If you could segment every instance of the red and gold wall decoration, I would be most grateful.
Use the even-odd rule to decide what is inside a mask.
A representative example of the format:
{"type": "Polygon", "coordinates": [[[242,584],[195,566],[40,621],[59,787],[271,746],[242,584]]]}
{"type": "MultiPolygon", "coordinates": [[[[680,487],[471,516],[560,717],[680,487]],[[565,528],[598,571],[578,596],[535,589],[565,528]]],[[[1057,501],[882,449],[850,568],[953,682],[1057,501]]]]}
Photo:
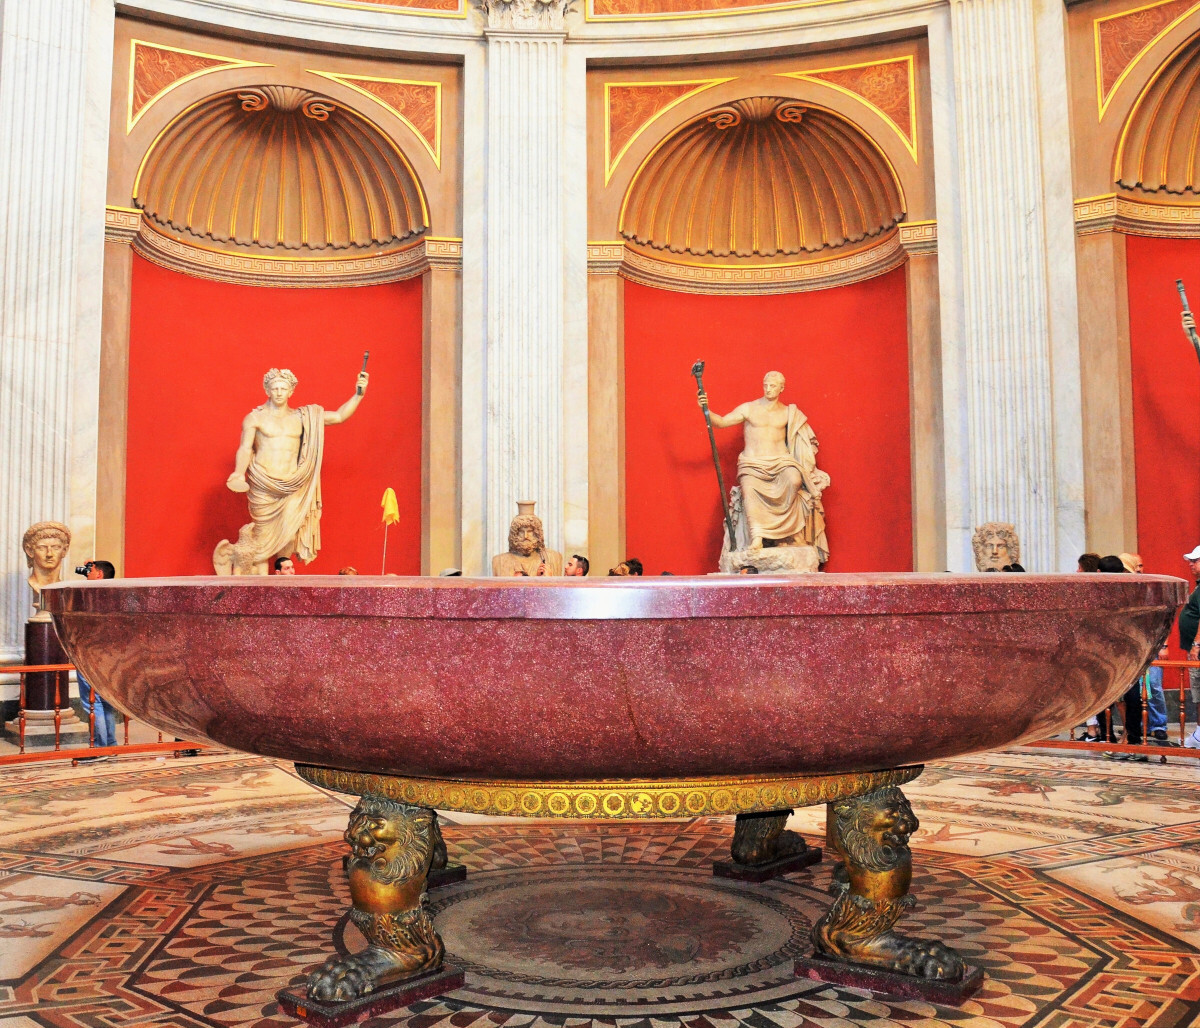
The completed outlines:
{"type": "Polygon", "coordinates": [[[691,96],[730,80],[729,78],[712,78],[708,79],[657,82],[605,82],[605,185],[609,181],[616,166],[632,144],[655,120],[691,96]]]}
{"type": "Polygon", "coordinates": [[[218,71],[246,67],[270,67],[260,63],[225,57],[134,39],[130,46],[128,100],[126,131],[131,131],[149,107],[173,89],[200,76],[218,71]]]}
{"type": "Polygon", "coordinates": [[[1093,23],[1098,113],[1103,118],[1115,91],[1154,43],[1192,12],[1200,7],[1194,0],[1159,0],[1118,13],[1096,18],[1093,23]]]}
{"type": "Polygon", "coordinates": [[[823,6],[847,2],[848,0],[758,0],[588,0],[586,16],[589,20],[631,21],[705,17],[740,14],[767,9],[792,9],[823,6]]]}
{"type": "Polygon", "coordinates": [[[322,474],[322,550],[312,565],[300,565],[298,573],[333,573],[350,564],[363,573],[379,574],[382,543],[379,500],[389,485],[400,498],[401,522],[388,531],[388,572],[420,574],[422,411],[422,284],[420,279],[357,288],[284,289],[225,284],[169,271],[135,255],[129,361],[125,544],[125,573],[131,577],[212,574],[212,550],[222,538],[232,539],[249,519],[245,496],[226,489],[245,414],[265,401],[261,380],[269,367],[289,367],[300,380],[291,404],[315,403],[333,410],[351,396],[364,349],[370,351],[371,382],[367,395],[351,420],[328,430],[322,474]]]}
{"type": "MultiPolygon", "coordinates": [[[[648,560],[647,573],[703,574],[715,570],[722,539],[722,514],[709,444],[687,371],[698,357],[706,359],[705,383],[713,408],[722,414],[761,394],[764,372],[779,369],[788,380],[782,402],[796,404],[809,418],[820,442],[819,463],[833,478],[824,498],[831,548],[830,571],[905,571],[913,568],[907,305],[905,273],[901,268],[870,280],[822,291],[758,296],[695,295],[626,283],[624,294],[626,554],[648,560]],[[870,325],[864,325],[863,311],[871,311],[870,325]]],[[[726,485],[736,484],[736,461],[743,444],[740,427],[717,431],[726,485]]]]}
{"type": "Polygon", "coordinates": [[[465,9],[463,0],[300,0],[300,2],[352,9],[377,10],[381,8],[394,10],[398,13],[403,13],[441,17],[465,17],[465,9]]]}
{"type": "Polygon", "coordinates": [[[437,82],[364,76],[354,76],[315,70],[313,74],[332,80],[376,101],[394,114],[419,137],[437,167],[441,167],[441,132],[442,122],[441,83],[437,82]]]}
{"type": "Polygon", "coordinates": [[[861,101],[882,117],[904,142],[914,160],[918,160],[915,72],[915,62],[912,54],[900,57],[815,70],[784,73],[784,77],[810,81],[830,86],[861,101]]]}

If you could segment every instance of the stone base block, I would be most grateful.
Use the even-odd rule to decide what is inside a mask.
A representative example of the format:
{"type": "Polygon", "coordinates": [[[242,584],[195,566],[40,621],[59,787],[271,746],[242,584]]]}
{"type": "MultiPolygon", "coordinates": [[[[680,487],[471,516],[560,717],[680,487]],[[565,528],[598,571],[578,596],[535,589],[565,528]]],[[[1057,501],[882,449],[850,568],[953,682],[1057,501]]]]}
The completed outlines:
{"type": "Polygon", "coordinates": [[[805,851],[762,864],[754,865],[743,864],[732,861],[713,861],[713,875],[734,880],[760,883],[819,863],[822,858],[822,849],[818,847],[810,847],[805,851]]]}
{"type": "Polygon", "coordinates": [[[830,960],[812,956],[795,960],[795,976],[837,985],[865,990],[883,996],[905,999],[918,999],[945,1006],[959,1006],[977,991],[985,978],[981,968],[967,968],[962,978],[956,981],[926,979],[863,965],[830,960]]]}
{"type": "Polygon", "coordinates": [[[341,1002],[320,1001],[308,998],[304,986],[283,989],[276,993],[276,999],[285,1014],[321,1028],[339,1028],[437,996],[461,987],[465,980],[464,971],[446,963],[441,969],[413,976],[376,990],[363,997],[341,1002]]]}
{"type": "Polygon", "coordinates": [[[740,550],[731,552],[723,550],[720,556],[719,567],[722,572],[730,573],[737,572],[741,566],[754,566],[761,574],[800,574],[813,573],[819,571],[819,554],[814,546],[779,546],[740,550]]]}
{"type": "Polygon", "coordinates": [[[465,865],[450,863],[444,868],[430,870],[427,877],[427,890],[432,890],[466,880],[467,872],[465,865]]]}

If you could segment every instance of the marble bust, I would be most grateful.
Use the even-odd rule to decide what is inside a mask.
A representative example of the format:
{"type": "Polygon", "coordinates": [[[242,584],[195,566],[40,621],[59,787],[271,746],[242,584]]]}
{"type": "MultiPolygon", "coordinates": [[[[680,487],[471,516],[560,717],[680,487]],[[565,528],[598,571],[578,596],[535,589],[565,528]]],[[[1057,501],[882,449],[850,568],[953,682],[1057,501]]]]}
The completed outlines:
{"type": "Polygon", "coordinates": [[[492,559],[492,575],[496,577],[509,577],[523,574],[533,577],[540,576],[561,576],[563,572],[563,558],[561,553],[545,548],[544,531],[541,519],[534,514],[535,501],[518,501],[518,515],[511,521],[508,538],[509,548],[507,552],[495,555],[492,559]]]}
{"type": "Polygon", "coordinates": [[[61,580],[62,565],[70,546],[71,530],[64,524],[52,521],[41,521],[30,526],[23,535],[22,543],[27,565],[32,571],[27,581],[35,597],[34,613],[30,621],[51,621],[49,612],[39,610],[41,588],[61,580]]]}
{"type": "MultiPolygon", "coordinates": [[[[747,565],[771,572],[816,571],[829,557],[822,494],[831,482],[828,474],[817,467],[818,440],[805,415],[794,405],[779,401],[786,383],[781,372],[770,371],[763,378],[763,397],[739,405],[727,415],[709,414],[714,428],[744,425],[744,448],[738,459],[738,485],[731,492],[731,514],[736,514],[732,546],[727,538],[720,560],[721,571],[734,571],[747,565]]],[[[707,405],[707,395],[698,396],[702,407],[707,405]]]]}
{"type": "Polygon", "coordinates": [[[972,546],[977,571],[999,570],[1006,565],[1020,561],[1020,545],[1013,524],[997,522],[987,522],[977,527],[972,538],[972,546]]]}
{"type": "Polygon", "coordinates": [[[268,401],[250,412],[244,419],[233,471],[225,482],[230,491],[247,493],[251,522],[240,529],[237,542],[222,540],[214,551],[213,563],[216,574],[268,574],[270,561],[279,556],[295,555],[309,563],[320,549],[321,490],[320,481],[325,426],[346,422],[361,403],[370,376],[364,371],[357,376],[355,393],[334,412],[312,404],[293,409],[288,403],[299,381],[289,369],[270,368],[262,379],[268,401]]]}

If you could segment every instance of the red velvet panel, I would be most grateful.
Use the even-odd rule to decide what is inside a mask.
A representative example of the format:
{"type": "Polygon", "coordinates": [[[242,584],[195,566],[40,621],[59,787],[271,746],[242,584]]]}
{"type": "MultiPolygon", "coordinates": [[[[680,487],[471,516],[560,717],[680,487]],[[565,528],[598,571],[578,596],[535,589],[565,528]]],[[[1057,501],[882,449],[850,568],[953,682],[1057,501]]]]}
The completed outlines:
{"type": "Polygon", "coordinates": [[[1138,544],[1147,572],[1188,577],[1188,569],[1181,555],[1200,544],[1200,362],[1179,325],[1181,307],[1175,279],[1183,278],[1193,308],[1200,308],[1200,241],[1131,237],[1127,238],[1127,252],[1138,544]]]}
{"type": "Polygon", "coordinates": [[[236,539],[239,527],[249,520],[245,496],[226,489],[245,414],[265,401],[261,378],[269,367],[289,367],[299,378],[292,406],[314,403],[333,410],[351,396],[364,349],[370,351],[371,386],[351,420],[327,428],[322,476],[322,550],[312,564],[298,566],[298,573],[333,573],[350,564],[363,573],[379,574],[383,539],[379,505],[385,487],[394,487],[400,500],[401,521],[388,532],[388,571],[416,575],[420,570],[422,290],[420,280],[360,288],[306,289],[260,288],[224,284],[173,273],[135,255],[130,343],[125,562],[128,576],[212,574],[212,551],[221,538],[236,539]]]}
{"type": "MultiPolygon", "coordinates": [[[[645,563],[647,572],[703,573],[715,570],[722,537],[722,517],[711,451],[689,368],[698,357],[706,360],[705,384],[714,410],[725,415],[741,402],[762,396],[762,377],[769,370],[780,370],[788,380],[782,401],[794,403],[808,416],[821,444],[817,463],[833,477],[824,497],[831,554],[828,571],[911,571],[912,546],[907,323],[905,271],[900,269],[864,283],[815,292],[751,297],[691,295],[626,284],[625,293],[626,549],[645,563]]],[[[726,487],[736,484],[736,458],[743,445],[739,427],[717,431],[726,487]]]]}

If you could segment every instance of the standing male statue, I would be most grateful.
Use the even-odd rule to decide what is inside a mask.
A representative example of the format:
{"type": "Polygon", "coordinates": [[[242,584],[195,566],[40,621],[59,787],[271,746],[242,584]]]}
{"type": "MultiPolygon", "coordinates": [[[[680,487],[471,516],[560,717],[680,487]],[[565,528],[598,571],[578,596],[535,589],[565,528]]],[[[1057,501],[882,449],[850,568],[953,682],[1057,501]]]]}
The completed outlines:
{"type": "MultiPolygon", "coordinates": [[[[821,494],[830,483],[829,475],[816,466],[818,442],[806,416],[793,404],[785,405],[778,400],[786,384],[783,374],[770,370],[763,379],[763,397],[741,404],[724,417],[710,412],[712,425],[721,428],[744,424],[744,448],[738,459],[740,517],[734,528],[737,538],[727,545],[721,559],[722,570],[730,571],[749,564],[763,571],[815,571],[829,556],[821,494]]],[[[707,394],[697,396],[702,409],[707,406],[707,394]]]]}
{"type": "Polygon", "coordinates": [[[358,375],[355,393],[333,413],[313,404],[291,409],[288,402],[298,383],[291,370],[271,368],[262,379],[268,401],[245,416],[234,468],[225,485],[234,492],[247,492],[252,521],[240,530],[237,543],[222,539],[213,554],[216,574],[269,574],[269,564],[275,557],[295,555],[310,563],[319,551],[321,504],[320,474],[325,426],[343,423],[355,412],[365,392],[369,377],[365,370],[358,375]]]}

